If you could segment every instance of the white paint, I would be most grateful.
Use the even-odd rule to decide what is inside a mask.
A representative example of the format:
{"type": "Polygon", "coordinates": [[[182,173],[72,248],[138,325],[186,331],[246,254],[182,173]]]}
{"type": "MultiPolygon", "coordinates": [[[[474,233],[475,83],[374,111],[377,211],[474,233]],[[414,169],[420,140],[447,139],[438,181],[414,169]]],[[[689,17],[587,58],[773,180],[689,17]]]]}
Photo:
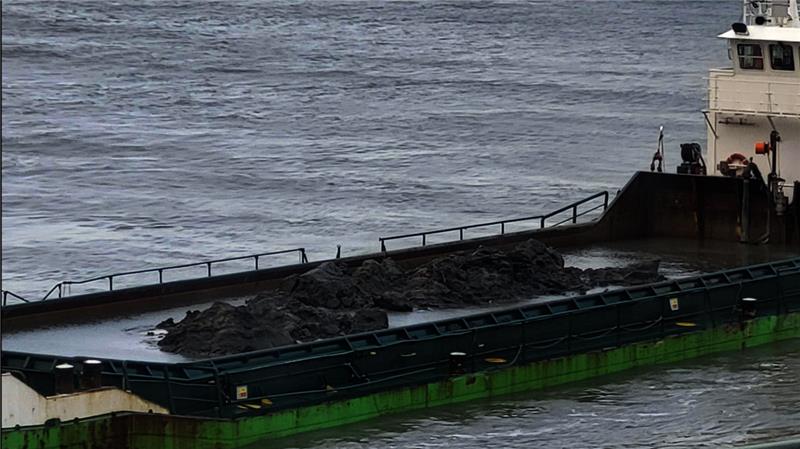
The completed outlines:
{"type": "Polygon", "coordinates": [[[783,27],[763,26],[752,25],[748,27],[748,35],[738,35],[731,29],[717,37],[729,39],[767,41],[800,42],[800,37],[796,28],[783,27]]]}
{"type": "Polygon", "coordinates": [[[106,387],[98,389],[48,397],[43,396],[9,373],[2,373],[2,428],[20,425],[24,426],[41,424],[50,419],[56,418],[65,421],[77,418],[83,418],[121,411],[148,412],[168,414],[168,410],[154,403],[145,400],[135,395],[113,387],[106,387]]]}
{"type": "Polygon", "coordinates": [[[47,419],[46,406],[46,398],[40,395],[29,387],[14,377],[9,373],[2,373],[2,428],[11,427],[18,424],[22,425],[37,424],[42,423],[47,419]]]}
{"type": "MultiPolygon", "coordinates": [[[[709,74],[708,95],[708,118],[711,125],[708,130],[708,150],[707,161],[711,173],[719,174],[718,164],[734,153],[739,153],[756,162],[765,177],[770,171],[771,156],[755,154],[756,142],[769,142],[773,126],[781,135],[777,156],[777,173],[786,180],[784,193],[791,197],[793,181],[800,181],[800,28],[792,21],[791,25],[781,26],[774,24],[760,25],[748,25],[748,35],[739,34],[729,31],[719,36],[726,39],[733,64],[731,69],[712,69],[709,74]],[[760,45],[763,58],[763,69],[747,69],[740,67],[737,46],[745,42],[749,45],[760,45]],[[776,70],[771,67],[770,45],[778,44],[792,47],[795,70],[776,70]]],[[[795,17],[797,13],[796,2],[790,8],[790,16],[795,17]]]]}

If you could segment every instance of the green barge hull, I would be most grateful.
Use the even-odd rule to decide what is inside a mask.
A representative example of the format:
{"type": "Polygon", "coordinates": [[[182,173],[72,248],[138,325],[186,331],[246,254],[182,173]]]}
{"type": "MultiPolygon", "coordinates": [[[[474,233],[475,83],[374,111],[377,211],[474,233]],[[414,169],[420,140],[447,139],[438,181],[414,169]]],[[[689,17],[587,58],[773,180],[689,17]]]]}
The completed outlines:
{"type": "Polygon", "coordinates": [[[594,351],[517,366],[503,367],[476,373],[456,376],[438,382],[389,390],[360,397],[236,419],[221,419],[138,413],[121,413],[46,425],[4,429],[2,433],[2,447],[9,449],[36,448],[49,449],[129,447],[174,449],[183,448],[239,448],[258,442],[361,421],[384,415],[539,389],[597,377],[634,368],[674,362],[725,351],[733,351],[800,337],[800,312],[778,316],[760,317],[741,324],[728,324],[705,330],[670,336],[661,340],[635,343],[612,349],[594,351]]]}

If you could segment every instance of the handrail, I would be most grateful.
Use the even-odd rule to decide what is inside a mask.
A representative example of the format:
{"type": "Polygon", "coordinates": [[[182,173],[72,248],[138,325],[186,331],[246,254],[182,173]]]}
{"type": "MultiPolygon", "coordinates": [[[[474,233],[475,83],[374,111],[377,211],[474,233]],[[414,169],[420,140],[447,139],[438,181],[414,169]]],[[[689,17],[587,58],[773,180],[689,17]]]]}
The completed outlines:
{"type": "Polygon", "coordinates": [[[4,290],[2,290],[2,304],[4,307],[7,303],[7,296],[11,296],[20,300],[26,303],[29,303],[30,301],[26,299],[21,296],[10,291],[4,290]]]}
{"type": "Polygon", "coordinates": [[[183,264],[138,270],[115,273],[77,281],[70,280],[62,281],[52,287],[41,300],[47,300],[57,289],[59,298],[64,297],[64,287],[74,285],[80,285],[104,280],[108,280],[108,291],[113,291],[113,284],[114,278],[138,274],[151,273],[158,273],[158,285],[163,283],[163,275],[165,271],[198,266],[206,266],[207,270],[207,277],[212,277],[212,265],[220,263],[241,260],[253,259],[254,263],[254,270],[259,270],[259,259],[262,257],[298,252],[301,263],[309,263],[305,249],[301,247],[291,249],[269,252],[205,261],[183,264]]]}
{"type": "Polygon", "coordinates": [[[571,209],[573,213],[572,216],[555,224],[550,227],[558,226],[567,222],[577,223],[577,218],[596,210],[602,207],[604,211],[608,208],[609,196],[608,191],[602,191],[558,209],[547,214],[475,224],[433,230],[385,237],[379,237],[382,252],[387,252],[385,241],[417,237],[421,237],[422,246],[426,246],[427,242],[427,236],[437,234],[459,231],[459,241],[464,240],[464,231],[470,229],[500,225],[500,235],[505,235],[505,224],[524,221],[539,220],[540,224],[539,229],[546,228],[546,220],[571,209]],[[600,197],[604,199],[603,204],[594,207],[579,214],[577,211],[577,207],[600,197]]]}
{"type": "MultiPolygon", "coordinates": [[[[573,215],[550,226],[557,226],[569,222],[576,223],[578,218],[601,208],[607,210],[610,194],[606,191],[602,191],[544,215],[539,215],[449,228],[380,238],[381,251],[386,252],[385,242],[391,240],[422,236],[422,246],[426,245],[426,240],[428,235],[459,231],[459,240],[464,240],[464,230],[495,225],[500,225],[501,235],[505,234],[505,224],[534,220],[539,220],[541,229],[546,227],[546,220],[571,209],[573,215]],[[601,197],[603,198],[603,203],[578,214],[578,206],[601,197]]],[[[207,266],[207,277],[212,277],[212,265],[220,263],[241,260],[254,259],[254,270],[259,270],[259,258],[267,256],[286,254],[295,252],[299,253],[301,263],[308,263],[308,258],[304,247],[290,249],[191,263],[114,273],[81,280],[65,280],[54,285],[44,296],[41,300],[48,300],[57,291],[57,297],[62,298],[69,295],[65,295],[65,288],[74,285],[82,285],[99,281],[108,281],[108,291],[114,291],[114,278],[147,273],[158,273],[158,284],[164,284],[163,275],[165,271],[200,266],[207,266]]],[[[3,291],[3,305],[5,305],[7,296],[11,295],[25,302],[31,301],[10,292],[3,291]]]]}
{"type": "MultiPolygon", "coordinates": [[[[733,82],[753,85],[757,84],[766,85],[785,85],[794,86],[799,85],[797,81],[793,79],[780,80],[774,79],[768,79],[739,78],[737,79],[725,79],[725,82],[733,82]]],[[[735,72],[731,71],[725,71],[725,69],[712,69],[710,72],[716,75],[703,77],[703,79],[707,81],[713,79],[722,77],[716,74],[720,74],[725,76],[736,77],[735,72]]]]}

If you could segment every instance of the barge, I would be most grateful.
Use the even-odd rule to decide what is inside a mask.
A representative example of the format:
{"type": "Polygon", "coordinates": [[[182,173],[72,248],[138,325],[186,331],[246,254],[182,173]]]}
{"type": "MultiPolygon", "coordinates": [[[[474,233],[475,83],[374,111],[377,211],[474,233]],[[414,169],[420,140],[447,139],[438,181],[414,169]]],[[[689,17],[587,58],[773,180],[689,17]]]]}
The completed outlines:
{"type": "MultiPolygon", "coordinates": [[[[800,31],[796,1],[744,1],[743,19],[720,37],[727,40],[734,68],[710,72],[708,110],[704,111],[709,134],[709,149],[704,158],[698,144],[681,145],[679,174],[663,173],[664,150],[659,144],[650,172],[639,172],[615,195],[604,192],[541,215],[380,238],[378,253],[335,259],[351,269],[366,261],[389,258],[412,268],[440,255],[483,248],[507,248],[533,238],[557,248],[662,237],[743,245],[767,245],[795,255],[784,259],[663,282],[512,307],[453,318],[196,361],[170,363],[105,357],[101,354],[57,355],[16,351],[2,352],[3,421],[2,448],[194,447],[233,448],[308,431],[356,422],[382,415],[549,387],[642,366],[660,364],[800,337],[800,125],[800,31]],[[468,238],[475,228],[496,229],[497,235],[468,238]],[[450,237],[448,242],[431,244],[431,236],[450,237]],[[408,249],[396,247],[401,241],[417,243],[408,249]],[[590,222],[580,220],[602,212],[590,222]]],[[[204,261],[208,277],[164,283],[165,267],[150,270],[159,282],[139,287],[115,289],[114,279],[140,271],[59,283],[39,302],[3,291],[3,332],[126,312],[130,313],[253,293],[274,288],[286,277],[303,273],[328,261],[309,261],[301,247],[299,264],[264,269],[257,264],[272,253],[253,254],[254,270],[214,276],[214,261],[204,261]],[[107,284],[107,291],[69,296],[68,286],[96,282],[107,284]]]]}
{"type": "Polygon", "coordinates": [[[3,447],[241,447],[258,441],[355,422],[387,414],[558,385],[636,367],[664,363],[800,337],[800,257],[674,281],[452,319],[195,362],[174,364],[105,359],[69,358],[4,351],[2,358],[4,394],[25,387],[53,401],[81,393],[57,393],[65,380],[91,386],[84,395],[109,386],[133,395],[149,408],[64,420],[54,417],[42,424],[3,429],[3,447]],[[102,378],[92,381],[97,365],[102,378]]]}

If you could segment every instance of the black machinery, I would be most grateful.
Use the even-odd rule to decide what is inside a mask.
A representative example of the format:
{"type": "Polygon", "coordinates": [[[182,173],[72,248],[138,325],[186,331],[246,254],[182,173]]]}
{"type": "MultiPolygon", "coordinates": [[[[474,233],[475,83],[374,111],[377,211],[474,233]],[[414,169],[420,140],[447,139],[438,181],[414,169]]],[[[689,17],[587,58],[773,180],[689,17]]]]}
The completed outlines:
{"type": "Polygon", "coordinates": [[[677,173],[682,174],[705,175],[707,174],[707,170],[705,162],[702,156],[702,147],[697,143],[685,143],[680,145],[682,162],[677,169],[677,173]]]}

